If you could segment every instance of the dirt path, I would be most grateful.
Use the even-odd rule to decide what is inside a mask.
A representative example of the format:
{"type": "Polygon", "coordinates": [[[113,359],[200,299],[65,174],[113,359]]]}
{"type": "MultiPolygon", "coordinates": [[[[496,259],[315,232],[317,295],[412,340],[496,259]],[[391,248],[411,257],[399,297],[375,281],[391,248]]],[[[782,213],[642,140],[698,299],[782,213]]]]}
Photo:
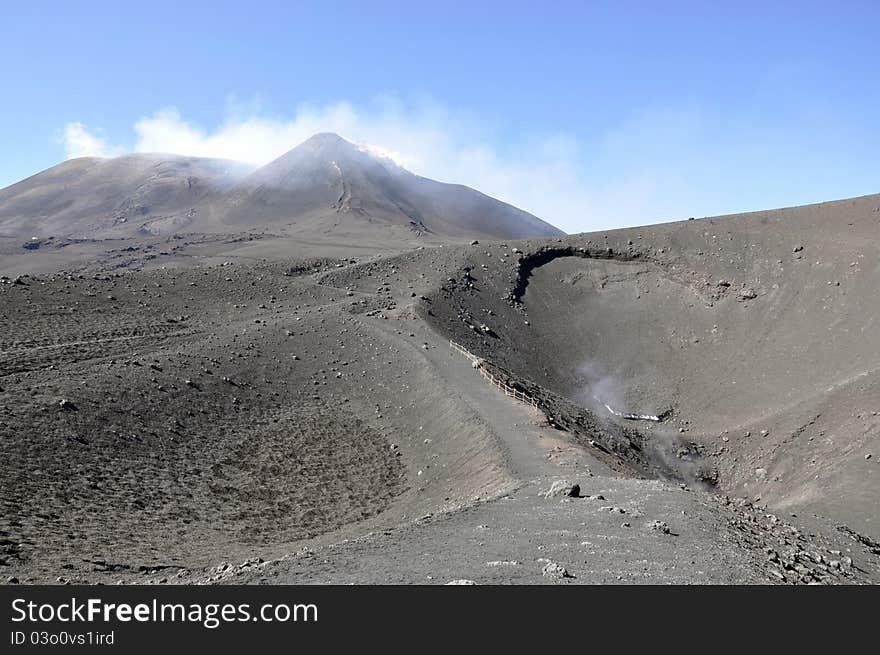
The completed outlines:
{"type": "Polygon", "coordinates": [[[587,473],[599,470],[604,474],[610,474],[609,470],[580,446],[563,438],[561,433],[547,425],[540,413],[530,406],[506,396],[484,379],[465,356],[452,349],[445,340],[432,334],[429,342],[429,348],[423,352],[429,364],[456,392],[457,399],[468,407],[491,427],[506,457],[506,464],[512,474],[525,484],[549,480],[564,474],[576,475],[580,471],[587,473]]]}

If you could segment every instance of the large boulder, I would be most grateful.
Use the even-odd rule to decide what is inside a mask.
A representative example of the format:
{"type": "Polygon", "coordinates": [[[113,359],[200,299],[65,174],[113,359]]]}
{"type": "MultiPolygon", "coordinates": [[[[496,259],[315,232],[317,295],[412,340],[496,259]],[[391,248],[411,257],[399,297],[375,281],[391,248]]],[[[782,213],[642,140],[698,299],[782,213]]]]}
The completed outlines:
{"type": "Polygon", "coordinates": [[[544,494],[544,497],[548,498],[559,497],[580,497],[580,486],[567,480],[556,480],[544,494]]]}

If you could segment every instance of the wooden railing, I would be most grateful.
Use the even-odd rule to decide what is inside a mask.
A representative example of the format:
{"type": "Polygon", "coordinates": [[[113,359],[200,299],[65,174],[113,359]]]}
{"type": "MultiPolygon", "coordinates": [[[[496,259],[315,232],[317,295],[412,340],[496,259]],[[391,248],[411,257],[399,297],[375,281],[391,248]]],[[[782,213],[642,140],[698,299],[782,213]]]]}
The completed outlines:
{"type": "Polygon", "coordinates": [[[513,387],[494,375],[483,366],[484,360],[474,355],[461,345],[451,340],[450,341],[450,347],[465,356],[471,361],[473,368],[477,369],[483,378],[502,391],[508,396],[537,408],[539,407],[538,401],[522,391],[513,387]]]}
{"type": "Polygon", "coordinates": [[[465,348],[459,344],[451,340],[450,339],[449,343],[452,348],[462,354],[470,360],[472,364],[476,364],[480,359],[471,353],[465,348]]]}

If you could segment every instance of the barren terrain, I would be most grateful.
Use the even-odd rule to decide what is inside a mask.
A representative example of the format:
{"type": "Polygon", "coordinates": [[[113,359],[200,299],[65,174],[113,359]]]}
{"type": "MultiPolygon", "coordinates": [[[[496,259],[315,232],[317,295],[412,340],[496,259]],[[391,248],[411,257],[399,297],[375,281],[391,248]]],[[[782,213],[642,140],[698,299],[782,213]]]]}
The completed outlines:
{"type": "Polygon", "coordinates": [[[25,250],[17,236],[0,242],[0,568],[6,582],[443,583],[875,583],[880,581],[879,307],[875,291],[880,285],[880,196],[602,233],[510,240],[465,238],[386,221],[371,223],[349,205],[325,234],[314,214],[279,231],[240,225],[227,231],[58,238],[25,250]]]}

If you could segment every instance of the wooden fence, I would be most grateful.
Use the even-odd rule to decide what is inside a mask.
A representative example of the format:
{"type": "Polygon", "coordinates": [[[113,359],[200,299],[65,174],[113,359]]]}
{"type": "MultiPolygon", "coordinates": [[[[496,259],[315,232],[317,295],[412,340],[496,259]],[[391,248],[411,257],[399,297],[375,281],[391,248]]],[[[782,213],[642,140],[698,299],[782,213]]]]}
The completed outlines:
{"type": "Polygon", "coordinates": [[[450,341],[450,347],[463,355],[471,361],[473,367],[479,371],[481,376],[508,396],[537,408],[539,407],[538,401],[522,391],[513,387],[494,375],[483,366],[484,360],[474,355],[461,345],[451,340],[450,341]]]}

